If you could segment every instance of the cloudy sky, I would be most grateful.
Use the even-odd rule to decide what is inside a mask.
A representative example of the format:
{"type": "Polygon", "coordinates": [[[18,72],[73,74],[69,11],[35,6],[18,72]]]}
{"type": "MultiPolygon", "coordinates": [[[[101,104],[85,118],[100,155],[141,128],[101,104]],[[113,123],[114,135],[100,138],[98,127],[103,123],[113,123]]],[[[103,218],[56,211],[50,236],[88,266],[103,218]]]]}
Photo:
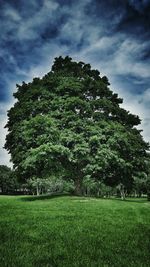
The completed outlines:
{"type": "Polygon", "coordinates": [[[13,105],[14,101],[12,94],[16,90],[15,84],[24,81],[31,81],[33,77],[40,77],[48,72],[51,68],[54,57],[67,55],[71,56],[74,60],[83,61],[92,65],[92,68],[96,68],[100,71],[102,75],[107,75],[111,84],[111,89],[124,99],[123,107],[135,114],[139,115],[142,120],[140,127],[143,131],[143,136],[146,141],[150,141],[150,36],[150,0],[46,0],[0,0],[0,87],[0,164],[5,164],[10,165],[9,160],[9,156],[6,151],[2,148],[5,142],[6,129],[4,129],[7,119],[7,110],[13,105]]]}

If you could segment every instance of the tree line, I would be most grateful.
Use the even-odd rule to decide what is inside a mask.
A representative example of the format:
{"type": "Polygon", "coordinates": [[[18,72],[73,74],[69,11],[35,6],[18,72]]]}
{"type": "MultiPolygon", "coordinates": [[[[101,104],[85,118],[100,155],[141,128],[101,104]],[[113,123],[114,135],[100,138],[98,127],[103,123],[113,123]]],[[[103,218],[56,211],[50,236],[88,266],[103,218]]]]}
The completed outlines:
{"type": "MultiPolygon", "coordinates": [[[[66,181],[58,177],[52,176],[46,179],[42,178],[42,179],[34,177],[35,178],[28,179],[26,183],[19,181],[17,175],[16,177],[15,171],[8,167],[4,165],[0,165],[0,194],[10,194],[14,195],[19,194],[30,194],[34,195],[53,194],[62,193],[75,194],[75,188],[73,180],[66,181]]],[[[124,197],[122,195],[122,188],[123,184],[118,184],[117,186],[113,187],[105,185],[102,181],[95,181],[87,177],[83,181],[82,187],[83,191],[83,196],[105,197],[109,197],[113,196],[118,197],[122,197],[123,199],[126,197],[144,197],[147,195],[149,201],[150,199],[150,176],[145,176],[141,177],[135,177],[131,190],[124,190],[124,197]]]]}

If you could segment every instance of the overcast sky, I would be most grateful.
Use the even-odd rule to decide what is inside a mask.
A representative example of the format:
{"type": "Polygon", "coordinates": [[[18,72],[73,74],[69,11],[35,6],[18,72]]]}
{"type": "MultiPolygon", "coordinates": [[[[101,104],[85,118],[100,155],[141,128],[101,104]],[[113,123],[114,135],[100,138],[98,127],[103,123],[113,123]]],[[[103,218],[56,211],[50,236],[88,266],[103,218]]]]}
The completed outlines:
{"type": "Polygon", "coordinates": [[[15,84],[24,81],[31,81],[33,77],[40,77],[47,73],[51,68],[54,58],[61,55],[63,56],[70,55],[74,60],[83,61],[92,65],[92,68],[97,68],[102,74],[107,76],[111,84],[111,89],[124,99],[123,107],[132,113],[140,116],[142,123],[139,128],[143,130],[143,136],[146,141],[150,141],[150,0],[28,0],[0,0],[0,96],[0,164],[10,165],[8,153],[2,148],[5,142],[6,128],[4,131],[4,126],[7,120],[7,110],[12,106],[14,102],[12,94],[16,90],[15,84]]]}

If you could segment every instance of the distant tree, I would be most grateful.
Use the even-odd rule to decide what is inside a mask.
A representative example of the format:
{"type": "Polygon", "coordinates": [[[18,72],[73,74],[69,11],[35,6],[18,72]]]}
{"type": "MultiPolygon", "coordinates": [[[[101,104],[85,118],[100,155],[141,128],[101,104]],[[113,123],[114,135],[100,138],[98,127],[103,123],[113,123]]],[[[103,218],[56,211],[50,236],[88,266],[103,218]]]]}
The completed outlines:
{"type": "Polygon", "coordinates": [[[150,175],[147,180],[146,189],[147,187],[147,198],[149,202],[150,200],[150,175]]]}
{"type": "Polygon", "coordinates": [[[56,193],[69,192],[67,193],[73,192],[74,188],[72,182],[70,181],[66,181],[61,178],[53,176],[49,177],[44,179],[43,177],[42,179],[35,177],[31,179],[28,180],[26,186],[32,193],[37,195],[51,193],[56,193]]]}
{"type": "Polygon", "coordinates": [[[1,193],[5,194],[10,193],[14,193],[18,186],[17,178],[16,177],[14,173],[11,169],[11,168],[8,167],[4,165],[0,165],[0,189],[1,193]]]}
{"type": "Polygon", "coordinates": [[[141,196],[144,192],[146,195],[147,191],[147,174],[143,172],[139,172],[139,174],[138,172],[135,178],[134,176],[134,183],[133,188],[135,191],[135,196],[140,197],[141,197],[141,196]]]}
{"type": "Polygon", "coordinates": [[[98,187],[98,185],[94,179],[93,178],[92,180],[90,175],[86,175],[88,176],[85,176],[82,183],[83,191],[84,195],[88,196],[93,195],[97,195],[98,187]]]}
{"type": "Polygon", "coordinates": [[[5,148],[10,152],[14,167],[24,180],[30,179],[34,177],[43,179],[49,175],[61,176],[64,179],[74,181],[76,194],[83,194],[83,182],[86,176],[90,177],[91,181],[100,181],[109,186],[115,186],[121,183],[126,188],[131,188],[133,184],[135,173],[138,171],[145,171],[145,159],[147,156],[148,145],[143,139],[139,131],[134,127],[140,123],[139,117],[132,114],[120,107],[122,101],[117,94],[112,92],[109,87],[107,76],[101,77],[98,70],[92,70],[90,64],[86,64],[82,62],[73,62],[70,57],[58,57],[55,61],[50,72],[41,79],[35,77],[32,82],[27,84],[17,85],[17,92],[13,94],[17,101],[14,106],[9,110],[7,127],[9,132],[7,136],[5,148]]]}
{"type": "Polygon", "coordinates": [[[146,182],[146,186],[147,198],[149,202],[150,200],[150,154],[147,155],[149,156],[147,162],[148,170],[146,182]]]}

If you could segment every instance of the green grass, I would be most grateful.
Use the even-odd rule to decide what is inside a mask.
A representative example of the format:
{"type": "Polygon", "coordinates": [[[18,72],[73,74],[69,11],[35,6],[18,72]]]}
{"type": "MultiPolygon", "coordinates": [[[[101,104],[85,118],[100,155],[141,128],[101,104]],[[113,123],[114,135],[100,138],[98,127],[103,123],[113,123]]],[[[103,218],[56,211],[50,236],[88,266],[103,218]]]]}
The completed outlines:
{"type": "Polygon", "coordinates": [[[128,267],[132,266],[137,267],[150,267],[150,203],[143,199],[139,199],[122,201],[114,199],[104,199],[84,198],[67,196],[55,197],[52,198],[48,197],[41,198],[25,196],[0,196],[0,207],[1,217],[0,222],[1,226],[0,230],[1,240],[1,254],[0,267],[27,267],[31,266],[40,267],[106,267],[128,267]]]}

